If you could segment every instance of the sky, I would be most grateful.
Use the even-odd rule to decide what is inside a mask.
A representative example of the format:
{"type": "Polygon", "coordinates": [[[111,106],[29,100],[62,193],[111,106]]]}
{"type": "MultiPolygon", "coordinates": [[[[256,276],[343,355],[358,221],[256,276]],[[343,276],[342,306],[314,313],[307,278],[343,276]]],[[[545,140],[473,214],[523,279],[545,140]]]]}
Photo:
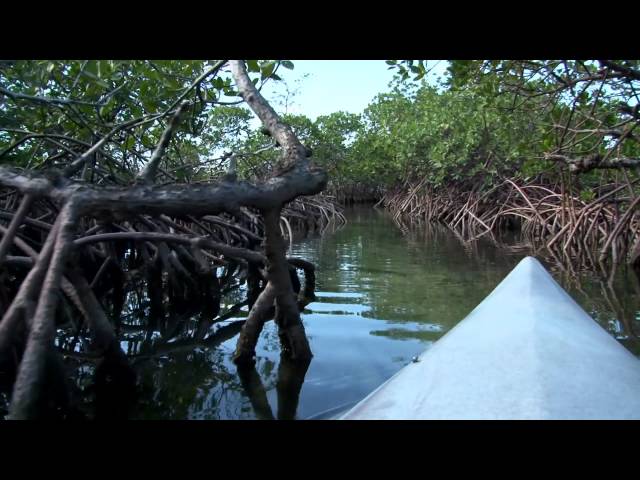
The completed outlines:
{"type": "MultiPolygon", "coordinates": [[[[297,91],[290,101],[288,113],[303,114],[313,120],[318,116],[340,111],[346,111],[352,113],[361,113],[376,95],[390,90],[388,86],[395,72],[389,69],[384,60],[293,60],[294,70],[279,69],[278,73],[285,81],[290,91],[297,91]]],[[[284,109],[276,107],[278,96],[286,94],[286,89],[282,82],[271,82],[261,91],[267,100],[274,103],[278,112],[284,109]]],[[[429,69],[438,63],[428,78],[435,80],[436,75],[443,75],[447,62],[431,60],[427,64],[429,69]]]]}

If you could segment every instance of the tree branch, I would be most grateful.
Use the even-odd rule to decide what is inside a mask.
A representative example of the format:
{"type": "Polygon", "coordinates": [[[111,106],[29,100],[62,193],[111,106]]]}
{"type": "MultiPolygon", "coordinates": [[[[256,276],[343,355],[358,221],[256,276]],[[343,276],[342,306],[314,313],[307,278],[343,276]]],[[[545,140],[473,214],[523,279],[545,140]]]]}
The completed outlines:
{"type": "Polygon", "coordinates": [[[230,258],[241,259],[256,263],[265,263],[266,259],[262,254],[254,251],[238,247],[234,247],[202,237],[190,237],[183,235],[153,232],[123,232],[119,233],[107,233],[84,237],[73,241],[74,247],[78,247],[98,242],[125,240],[150,241],[159,242],[170,242],[214,250],[219,252],[230,258]]]}
{"type": "Polygon", "coordinates": [[[32,205],[34,197],[30,195],[25,195],[18,209],[0,243],[0,266],[2,266],[3,260],[13,242],[14,237],[32,205]]]}
{"type": "Polygon", "coordinates": [[[640,80],[640,71],[618,64],[613,62],[609,60],[598,60],[602,65],[621,74],[630,79],[636,80],[640,80]]]}
{"type": "Polygon", "coordinates": [[[69,249],[72,229],[76,218],[72,201],[64,207],[59,216],[60,226],[55,239],[51,261],[46,273],[40,293],[24,355],[19,368],[12,396],[9,419],[27,419],[36,417],[39,412],[47,378],[47,372],[48,360],[52,352],[55,333],[55,312],[58,301],[57,293],[61,283],[66,259],[69,249]]]}
{"type": "Polygon", "coordinates": [[[281,122],[277,114],[264,98],[251,81],[247,73],[244,61],[238,60],[233,60],[230,62],[233,75],[239,90],[239,94],[251,109],[258,117],[274,139],[283,147],[285,159],[290,163],[298,163],[304,166],[308,161],[307,159],[308,153],[304,146],[301,144],[289,126],[281,122]]]}
{"type": "Polygon", "coordinates": [[[584,173],[594,169],[611,169],[634,168],[640,167],[640,159],[621,157],[604,160],[600,153],[594,154],[579,158],[571,158],[565,155],[557,154],[544,154],[545,159],[564,163],[568,165],[570,171],[574,173],[584,173]]]}
{"type": "Polygon", "coordinates": [[[174,101],[171,105],[164,113],[164,115],[168,114],[171,110],[183,101],[189,93],[191,91],[195,88],[199,86],[205,79],[213,74],[217,73],[225,64],[228,60],[219,60],[216,64],[206,71],[195,80],[183,93],[179,98],[174,101]]]}
{"type": "Polygon", "coordinates": [[[180,115],[188,104],[187,102],[182,102],[177,109],[171,118],[159,141],[157,146],[152,155],[149,161],[138,176],[138,180],[140,183],[151,184],[153,183],[157,172],[160,161],[162,158],[171,138],[178,126],[180,115]]]}
{"type": "Polygon", "coordinates": [[[129,187],[98,187],[77,182],[72,182],[59,177],[52,179],[41,176],[28,177],[5,167],[0,167],[0,183],[17,189],[24,193],[50,197],[62,201],[73,196],[78,200],[78,207],[81,214],[103,215],[110,216],[118,213],[127,215],[144,214],[166,214],[180,217],[187,213],[191,215],[214,215],[221,212],[237,212],[240,206],[252,207],[262,210],[277,208],[302,195],[314,195],[323,190],[327,181],[327,173],[317,168],[298,169],[286,171],[262,184],[255,185],[248,182],[225,182],[179,185],[165,185],[159,186],[137,185],[129,187]]]}
{"type": "Polygon", "coordinates": [[[96,107],[101,107],[105,105],[102,103],[97,103],[68,99],[61,99],[46,97],[34,96],[12,92],[0,86],[0,93],[14,100],[18,99],[48,105],[71,105],[75,104],[96,107]]]}

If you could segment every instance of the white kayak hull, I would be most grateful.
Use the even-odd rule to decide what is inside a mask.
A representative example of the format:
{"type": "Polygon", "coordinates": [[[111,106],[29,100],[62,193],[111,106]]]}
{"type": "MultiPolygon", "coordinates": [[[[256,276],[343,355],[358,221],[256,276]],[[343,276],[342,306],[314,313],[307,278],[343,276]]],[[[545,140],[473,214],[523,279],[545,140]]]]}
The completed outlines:
{"type": "Polygon", "coordinates": [[[536,259],[527,256],[476,309],[420,356],[419,361],[408,365],[340,418],[345,420],[373,419],[640,419],[640,361],[593,320],[556,282],[536,259]]]}

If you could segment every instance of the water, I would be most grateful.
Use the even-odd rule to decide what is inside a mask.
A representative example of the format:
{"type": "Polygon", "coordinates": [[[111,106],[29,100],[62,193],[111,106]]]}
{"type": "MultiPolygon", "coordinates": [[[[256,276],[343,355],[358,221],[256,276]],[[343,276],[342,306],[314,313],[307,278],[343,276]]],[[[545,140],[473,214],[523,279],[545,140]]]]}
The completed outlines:
{"type": "MultiPolygon", "coordinates": [[[[475,308],[530,250],[519,245],[515,239],[503,238],[501,247],[485,239],[467,246],[448,230],[433,226],[402,230],[386,213],[368,208],[348,210],[348,226],[323,236],[305,239],[295,244],[291,254],[314,262],[317,267],[317,301],[309,305],[302,316],[314,356],[304,379],[297,406],[297,418],[325,418],[356,403],[427,348],[475,308]]],[[[138,364],[144,393],[135,418],[211,419],[252,419],[277,414],[279,408],[285,408],[286,394],[278,395],[279,376],[283,374],[275,322],[268,322],[258,344],[256,372],[252,390],[244,386],[230,358],[236,343],[239,322],[233,319],[224,323],[216,338],[203,347],[180,349],[138,364]]],[[[599,323],[638,356],[640,349],[628,330],[639,328],[640,288],[634,275],[620,269],[610,282],[593,271],[571,271],[539,257],[561,284],[599,323]]]]}

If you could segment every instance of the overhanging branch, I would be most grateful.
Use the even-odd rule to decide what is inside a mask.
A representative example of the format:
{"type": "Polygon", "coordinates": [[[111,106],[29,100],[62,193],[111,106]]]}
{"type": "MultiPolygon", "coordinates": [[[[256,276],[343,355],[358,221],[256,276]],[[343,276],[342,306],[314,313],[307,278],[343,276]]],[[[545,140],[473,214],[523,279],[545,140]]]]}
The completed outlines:
{"type": "Polygon", "coordinates": [[[258,117],[274,139],[283,147],[285,159],[290,163],[296,162],[304,165],[307,161],[307,151],[297,138],[289,126],[281,122],[277,114],[264,98],[249,78],[245,66],[244,61],[238,60],[233,60],[230,62],[233,75],[239,90],[240,95],[251,109],[258,117]]]}
{"type": "Polygon", "coordinates": [[[574,173],[584,173],[594,169],[612,169],[635,168],[640,167],[640,159],[624,157],[611,158],[606,160],[598,153],[579,158],[572,158],[565,155],[557,154],[545,154],[544,159],[565,163],[568,166],[570,171],[574,173]]]}

